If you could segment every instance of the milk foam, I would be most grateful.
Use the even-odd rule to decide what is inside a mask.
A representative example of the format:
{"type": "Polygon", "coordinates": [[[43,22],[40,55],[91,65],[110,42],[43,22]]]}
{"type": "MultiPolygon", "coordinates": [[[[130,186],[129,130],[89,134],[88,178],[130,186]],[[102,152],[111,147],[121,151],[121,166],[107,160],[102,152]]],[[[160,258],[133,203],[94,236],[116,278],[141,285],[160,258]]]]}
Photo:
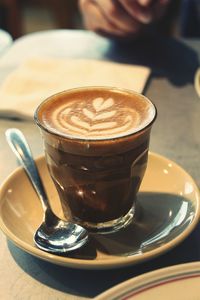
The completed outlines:
{"type": "Polygon", "coordinates": [[[55,109],[52,115],[52,125],[56,130],[67,134],[68,135],[81,137],[93,139],[104,138],[110,138],[129,134],[133,132],[138,130],[142,124],[141,115],[137,110],[132,107],[123,105],[123,102],[115,101],[112,97],[106,98],[101,97],[97,97],[87,103],[84,101],[72,101],[62,105],[55,109]]]}
{"type": "Polygon", "coordinates": [[[97,89],[97,92],[73,93],[73,91],[70,95],[63,93],[57,95],[52,101],[46,102],[41,112],[41,120],[45,127],[51,131],[67,137],[94,140],[98,140],[114,138],[125,136],[136,132],[147,126],[154,118],[156,113],[154,105],[149,100],[142,96],[137,94],[128,93],[124,95],[124,93],[109,92],[103,93],[97,89]]]}

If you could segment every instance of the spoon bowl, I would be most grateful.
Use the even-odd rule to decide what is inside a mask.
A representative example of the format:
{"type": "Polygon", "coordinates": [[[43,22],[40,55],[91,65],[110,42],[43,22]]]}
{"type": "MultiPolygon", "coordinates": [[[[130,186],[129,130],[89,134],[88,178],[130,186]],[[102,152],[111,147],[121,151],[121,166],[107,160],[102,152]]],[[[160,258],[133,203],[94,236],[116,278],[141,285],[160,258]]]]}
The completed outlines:
{"type": "Polygon", "coordinates": [[[34,235],[34,241],[37,247],[40,249],[51,253],[60,254],[75,250],[85,245],[88,241],[88,233],[86,229],[79,225],[68,221],[62,220],[55,215],[51,208],[43,185],[31,152],[28,144],[24,136],[20,130],[13,128],[6,130],[5,134],[9,145],[16,156],[19,162],[22,166],[26,172],[40,200],[44,211],[43,219],[42,223],[37,230],[34,235]]]}

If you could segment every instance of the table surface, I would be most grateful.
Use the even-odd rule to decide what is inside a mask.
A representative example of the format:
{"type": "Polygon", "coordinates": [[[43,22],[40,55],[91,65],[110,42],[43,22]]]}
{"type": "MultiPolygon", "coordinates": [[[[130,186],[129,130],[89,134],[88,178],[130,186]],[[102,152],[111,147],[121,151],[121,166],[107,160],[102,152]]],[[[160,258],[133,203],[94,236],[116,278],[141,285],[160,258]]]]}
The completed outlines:
{"type": "MultiPolygon", "coordinates": [[[[33,55],[41,54],[56,57],[75,57],[109,60],[126,63],[143,65],[151,67],[152,73],[143,92],[156,104],[158,111],[158,117],[152,131],[150,150],[163,155],[178,163],[195,179],[196,183],[200,186],[200,137],[199,130],[200,100],[194,88],[194,75],[199,65],[200,51],[200,40],[182,40],[153,36],[135,42],[123,43],[119,41],[109,40],[87,31],[78,31],[58,30],[31,34],[21,38],[14,42],[13,46],[0,57],[0,83],[4,80],[6,75],[25,59],[33,55]]],[[[124,280],[148,271],[163,267],[188,262],[200,260],[200,225],[198,225],[189,237],[174,249],[163,255],[145,263],[116,270],[77,270],[54,265],[36,258],[18,248],[11,242],[7,240],[3,233],[0,233],[0,299],[76,299],[93,298],[110,287],[124,280]]],[[[38,130],[32,121],[13,120],[0,118],[0,184],[17,167],[16,161],[5,141],[4,133],[7,128],[14,127],[21,129],[27,138],[35,157],[43,153],[41,137],[38,130]]]]}

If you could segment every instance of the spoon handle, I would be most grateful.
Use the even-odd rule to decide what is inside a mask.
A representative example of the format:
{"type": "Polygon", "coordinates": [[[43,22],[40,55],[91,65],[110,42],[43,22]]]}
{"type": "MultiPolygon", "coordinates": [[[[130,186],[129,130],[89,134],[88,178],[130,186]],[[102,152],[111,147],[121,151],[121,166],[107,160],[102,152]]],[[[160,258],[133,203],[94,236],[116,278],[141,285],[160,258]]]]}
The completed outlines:
{"type": "Polygon", "coordinates": [[[7,141],[9,145],[19,161],[20,164],[22,165],[31,181],[31,182],[41,201],[44,211],[46,212],[50,207],[46,193],[39,174],[34,160],[29,146],[24,136],[21,131],[15,128],[9,128],[11,129],[7,129],[5,133],[7,141]]]}

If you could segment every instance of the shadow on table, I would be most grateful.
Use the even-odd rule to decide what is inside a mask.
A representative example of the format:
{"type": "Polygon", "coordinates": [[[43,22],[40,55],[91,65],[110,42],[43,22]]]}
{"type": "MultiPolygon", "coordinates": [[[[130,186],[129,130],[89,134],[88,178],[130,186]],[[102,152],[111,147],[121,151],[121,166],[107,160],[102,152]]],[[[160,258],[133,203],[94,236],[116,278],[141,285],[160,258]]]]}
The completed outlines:
{"type": "Polygon", "coordinates": [[[173,84],[177,86],[182,86],[194,82],[194,75],[196,70],[199,65],[198,55],[194,50],[181,40],[155,35],[151,35],[136,41],[128,42],[113,41],[107,51],[106,55],[109,59],[123,63],[135,64],[147,66],[151,68],[153,77],[166,77],[173,84]]]}
{"type": "MultiPolygon", "coordinates": [[[[167,266],[194,261],[200,260],[200,223],[197,227],[187,239],[175,248],[167,253],[151,260],[150,261],[127,267],[110,270],[81,270],[64,267],[52,264],[39,259],[19,249],[10,242],[7,243],[11,254],[17,263],[24,271],[37,280],[50,287],[63,292],[92,298],[109,288],[125,280],[152,270],[167,266]]],[[[136,216],[137,229],[141,233],[134,239],[127,238],[127,232],[132,234],[136,233],[135,227],[131,224],[129,228],[124,230],[124,234],[118,233],[111,235],[112,243],[109,243],[109,238],[105,236],[95,240],[96,246],[103,253],[110,253],[118,255],[126,254],[127,249],[138,246],[141,242],[140,235],[141,234],[145,235],[145,240],[151,242],[147,245],[147,251],[151,247],[157,248],[163,240],[167,243],[166,230],[170,229],[171,239],[183,231],[192,213],[192,206],[185,210],[186,205],[191,205],[182,197],[176,196],[175,198],[167,194],[162,194],[162,201],[160,194],[140,193],[138,202],[140,207],[136,216]],[[177,226],[181,218],[177,218],[180,212],[184,220],[181,226],[177,226]],[[156,210],[152,211],[152,206],[156,206],[156,210]],[[115,244],[114,248],[109,245],[115,244]],[[169,215],[172,220],[169,221],[169,215]]],[[[90,250],[90,254],[89,259],[93,259],[96,253],[90,250]]]]}

